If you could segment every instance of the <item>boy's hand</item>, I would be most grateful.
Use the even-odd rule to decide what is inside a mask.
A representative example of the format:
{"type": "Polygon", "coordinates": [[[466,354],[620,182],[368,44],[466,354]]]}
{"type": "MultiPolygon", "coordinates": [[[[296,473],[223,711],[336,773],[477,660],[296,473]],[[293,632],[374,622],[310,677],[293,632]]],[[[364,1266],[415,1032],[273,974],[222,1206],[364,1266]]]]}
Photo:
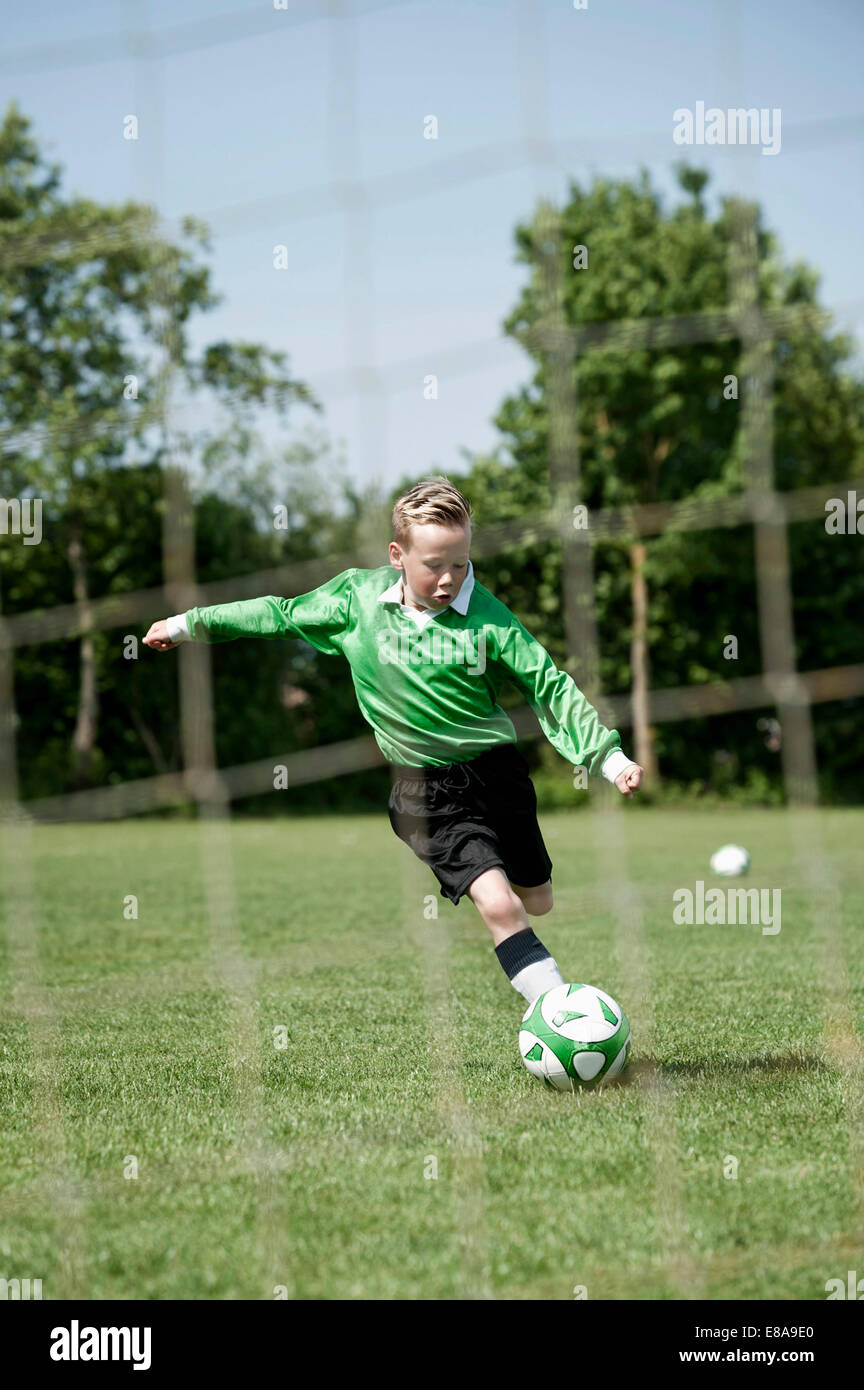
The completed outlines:
{"type": "Polygon", "coordinates": [[[169,640],[166,620],[158,620],[152,624],[149,630],[143,639],[144,644],[158,650],[166,650],[176,647],[179,643],[169,640]]]}
{"type": "Polygon", "coordinates": [[[636,764],[632,764],[621,772],[615,779],[615,785],[623,794],[632,799],[633,791],[640,787],[643,775],[643,768],[636,764]]]}

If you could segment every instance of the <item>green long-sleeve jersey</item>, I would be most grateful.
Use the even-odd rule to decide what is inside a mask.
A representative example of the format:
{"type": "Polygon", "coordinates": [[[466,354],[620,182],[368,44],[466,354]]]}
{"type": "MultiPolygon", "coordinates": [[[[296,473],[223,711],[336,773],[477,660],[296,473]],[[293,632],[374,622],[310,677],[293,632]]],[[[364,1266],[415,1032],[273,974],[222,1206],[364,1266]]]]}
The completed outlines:
{"type": "Polygon", "coordinates": [[[597,775],[613,752],[616,773],[626,763],[617,730],[607,729],[569,674],[557,668],[548,652],[501,601],[472,577],[467,601],[435,614],[420,629],[393,592],[394,569],[387,565],[374,569],[349,568],[308,593],[288,599],[272,596],[189,609],[181,623],[189,639],[215,643],[243,637],[298,637],[325,655],[344,656],[349,664],[359,706],[387,762],[411,766],[436,766],[470,760],[496,744],[517,741],[513,723],[497,701],[504,683],[512,681],[534,711],[549,742],[567,760],[597,775]]]}

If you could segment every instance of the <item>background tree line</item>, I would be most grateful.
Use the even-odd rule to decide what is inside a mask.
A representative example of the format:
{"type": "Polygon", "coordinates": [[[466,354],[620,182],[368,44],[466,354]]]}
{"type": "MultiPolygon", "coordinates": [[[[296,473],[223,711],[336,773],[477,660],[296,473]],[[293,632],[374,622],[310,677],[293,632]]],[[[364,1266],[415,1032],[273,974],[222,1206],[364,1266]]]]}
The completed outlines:
{"type": "MultiPolygon", "coordinates": [[[[321,407],[281,354],[255,342],[216,342],[195,357],[188,343],[188,321],[218,304],[206,265],[207,229],[187,218],[179,245],[161,239],[154,210],[139,205],[105,206],[62,196],[60,167],[45,164],[26,120],[12,104],[0,128],[0,416],[2,496],[43,498],[43,543],[26,547],[16,535],[0,535],[0,600],[3,616],[151,588],[163,583],[164,467],[180,458],[190,474],[194,508],[196,575],[202,584],[284,564],[353,553],[371,512],[386,516],[399,492],[437,469],[429,462],[400,479],[386,497],[356,490],[323,429],[311,426],[321,407]],[[284,450],[266,449],[255,426],[270,411],[291,430],[284,450]],[[173,380],[198,428],[180,429],[165,394],[173,380]],[[288,507],[285,530],[272,525],[276,504],[288,507]]],[[[557,263],[558,311],[567,325],[678,315],[725,307],[729,296],[728,248],[740,206],[722,199],[714,216],[705,205],[703,172],[681,169],[682,200],[668,210],[648,179],[573,185],[561,210],[540,207],[515,233],[517,256],[529,267],[523,292],[502,327],[523,343],[547,310],[549,255],[557,263]],[[573,270],[572,247],[589,246],[589,269],[573,270]]],[[[589,508],[734,495],[744,486],[739,401],[724,398],[723,379],[740,372],[741,343],[730,340],[646,349],[603,347],[577,356],[572,367],[579,405],[573,427],[580,463],[580,498],[589,508]]],[[[625,692],[638,677],[659,688],[756,674],[761,669],[752,529],[746,526],[603,542],[594,550],[594,600],[603,690],[625,692]],[[633,583],[636,572],[646,599],[634,645],[633,583]],[[723,661],[723,637],[738,636],[739,660],[723,661]],[[635,670],[634,650],[646,653],[642,672],[635,670]]],[[[141,647],[137,661],[123,659],[123,632],[85,629],[73,639],[20,647],[14,659],[20,794],[25,799],[152,775],[180,767],[176,663],[141,647]]],[[[225,644],[213,663],[218,762],[224,766],[371,733],[357,710],[347,665],[293,641],[225,644]]],[[[821,315],[819,331],[787,332],[773,344],[776,487],[787,490],[861,476],[864,497],[864,388],[851,341],[821,315]]],[[[859,662],[864,573],[860,536],[829,535],[818,518],[789,526],[797,661],[800,671],[859,662]]],[[[503,401],[495,419],[502,443],[487,455],[468,454],[457,482],[471,500],[478,528],[535,514],[551,503],[548,362],[530,346],[535,363],[530,381],[503,401]]],[[[655,726],[651,745],[668,795],[717,793],[771,801],[783,797],[778,755],[765,736],[766,709],[655,726]]],[[[544,540],[474,562],[479,580],[505,601],[562,666],[568,658],[561,599],[561,544],[544,540]]],[[[822,796],[836,802],[861,800],[851,769],[864,761],[861,699],[813,707],[822,796]]],[[[755,208],[760,306],[818,305],[818,275],[806,265],[787,265],[755,208]]],[[[291,791],[291,810],[381,807],[389,779],[384,768],[291,791]]],[[[543,801],[573,805],[569,767],[542,738],[530,751],[543,801]]],[[[237,811],[285,813],[286,799],[268,795],[238,802],[237,811]]]]}

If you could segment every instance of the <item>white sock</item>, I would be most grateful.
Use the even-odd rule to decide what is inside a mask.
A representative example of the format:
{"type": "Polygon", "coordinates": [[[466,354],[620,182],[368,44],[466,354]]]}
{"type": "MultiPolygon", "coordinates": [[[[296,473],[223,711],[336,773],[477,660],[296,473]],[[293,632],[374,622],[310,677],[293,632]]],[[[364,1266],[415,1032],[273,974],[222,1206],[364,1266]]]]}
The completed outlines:
{"type": "Polygon", "coordinates": [[[543,993],[557,985],[565,983],[554,958],[550,956],[527,966],[511,979],[512,986],[531,1004],[543,993]]]}

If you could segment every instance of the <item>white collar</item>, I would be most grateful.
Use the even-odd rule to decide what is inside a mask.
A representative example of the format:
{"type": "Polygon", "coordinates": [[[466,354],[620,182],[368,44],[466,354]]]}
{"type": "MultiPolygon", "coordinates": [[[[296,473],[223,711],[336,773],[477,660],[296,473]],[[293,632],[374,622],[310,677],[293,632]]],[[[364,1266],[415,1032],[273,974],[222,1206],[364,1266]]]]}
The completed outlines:
{"type": "MultiPolygon", "coordinates": [[[[402,602],[402,578],[401,573],[395,583],[378,597],[379,603],[394,602],[400,605],[412,618],[421,627],[447,609],[435,610],[428,608],[418,610],[402,602]]],[[[468,571],[457,596],[446,608],[452,608],[463,615],[467,614],[468,606],[474,583],[473,565],[469,558],[468,571]]]]}

